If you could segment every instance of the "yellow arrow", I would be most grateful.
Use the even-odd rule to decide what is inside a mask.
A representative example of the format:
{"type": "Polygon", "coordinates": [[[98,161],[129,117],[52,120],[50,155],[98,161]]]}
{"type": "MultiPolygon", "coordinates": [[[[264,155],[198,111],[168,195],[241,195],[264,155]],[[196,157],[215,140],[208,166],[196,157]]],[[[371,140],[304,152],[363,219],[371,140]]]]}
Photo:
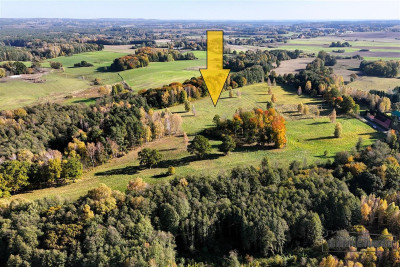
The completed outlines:
{"type": "Polygon", "coordinates": [[[216,106],[226,80],[230,71],[229,69],[223,69],[223,31],[207,31],[207,69],[199,69],[205,82],[209,93],[213,103],[215,107],[216,106]]]}

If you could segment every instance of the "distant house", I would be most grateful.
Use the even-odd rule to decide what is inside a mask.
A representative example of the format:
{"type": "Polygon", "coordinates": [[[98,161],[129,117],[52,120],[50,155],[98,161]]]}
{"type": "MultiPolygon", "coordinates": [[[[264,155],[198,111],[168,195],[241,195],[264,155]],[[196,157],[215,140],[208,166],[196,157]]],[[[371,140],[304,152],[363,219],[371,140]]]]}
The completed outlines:
{"type": "Polygon", "coordinates": [[[367,114],[367,118],[372,121],[379,125],[383,128],[387,130],[389,129],[392,123],[392,119],[391,119],[387,117],[383,114],[379,113],[378,112],[375,116],[370,114],[367,114]]]}

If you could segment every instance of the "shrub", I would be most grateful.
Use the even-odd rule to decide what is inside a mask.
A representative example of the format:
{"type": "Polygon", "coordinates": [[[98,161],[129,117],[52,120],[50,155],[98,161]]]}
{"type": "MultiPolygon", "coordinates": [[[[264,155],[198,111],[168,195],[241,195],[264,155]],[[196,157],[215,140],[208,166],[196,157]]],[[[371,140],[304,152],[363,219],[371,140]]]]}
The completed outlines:
{"type": "Polygon", "coordinates": [[[101,78],[95,78],[93,83],[95,84],[93,85],[101,85],[102,83],[102,82],[101,78]]]}
{"type": "Polygon", "coordinates": [[[171,166],[168,167],[168,172],[167,172],[169,176],[170,174],[170,176],[175,174],[176,172],[176,171],[175,167],[171,166]]]}
{"type": "Polygon", "coordinates": [[[80,67],[90,67],[94,65],[85,61],[81,61],[80,63],[75,63],[74,66],[75,68],[80,67]]]}
{"type": "Polygon", "coordinates": [[[50,62],[50,64],[51,68],[56,69],[61,69],[63,65],[61,64],[63,63],[57,62],[50,62]]]}
{"type": "Polygon", "coordinates": [[[236,143],[233,138],[229,135],[227,135],[223,137],[223,141],[219,148],[219,150],[225,154],[225,155],[232,151],[236,148],[236,143]]]}
{"type": "Polygon", "coordinates": [[[337,138],[340,138],[342,135],[342,127],[341,123],[337,123],[335,126],[334,136],[337,138]]]}

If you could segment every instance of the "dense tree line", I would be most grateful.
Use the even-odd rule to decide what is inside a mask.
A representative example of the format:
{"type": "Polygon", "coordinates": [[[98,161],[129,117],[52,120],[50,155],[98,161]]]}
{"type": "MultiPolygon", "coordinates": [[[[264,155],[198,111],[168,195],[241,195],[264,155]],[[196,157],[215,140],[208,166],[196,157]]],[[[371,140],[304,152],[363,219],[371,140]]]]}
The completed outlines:
{"type": "Polygon", "coordinates": [[[148,47],[143,47],[136,50],[135,54],[124,56],[114,59],[114,61],[108,69],[108,70],[113,71],[123,71],[128,69],[132,69],[144,67],[148,66],[149,62],[167,62],[177,60],[192,60],[197,59],[192,52],[190,52],[183,54],[176,50],[170,49],[160,49],[148,47]]]}
{"type": "Polygon", "coordinates": [[[343,42],[338,41],[337,42],[333,42],[328,46],[331,47],[351,47],[351,44],[348,42],[347,41],[342,43],[343,42]]]}
{"type": "Polygon", "coordinates": [[[381,60],[377,61],[373,61],[371,62],[363,60],[360,64],[360,69],[364,74],[372,76],[385,77],[391,78],[395,77],[399,74],[400,68],[400,62],[398,61],[390,60],[392,61],[385,61],[381,60]]]}
{"type": "Polygon", "coordinates": [[[178,104],[187,102],[188,100],[197,99],[206,96],[208,93],[205,83],[202,77],[194,78],[189,79],[182,83],[174,82],[168,85],[165,85],[160,88],[143,89],[138,92],[138,94],[145,98],[148,104],[152,107],[162,108],[172,106],[178,104]]]}
{"type": "Polygon", "coordinates": [[[291,51],[281,50],[271,50],[269,51],[265,50],[263,51],[259,50],[253,51],[249,50],[245,52],[234,53],[233,55],[224,55],[224,68],[229,69],[234,72],[245,70],[243,69],[256,65],[260,65],[263,69],[266,74],[273,68],[271,63],[275,63],[281,61],[298,58],[301,52],[300,50],[291,51]]]}
{"type": "Polygon", "coordinates": [[[64,43],[30,42],[21,41],[20,43],[15,43],[15,41],[5,44],[7,45],[0,45],[0,61],[30,61],[37,60],[54,58],[60,56],[68,56],[79,53],[88,52],[99,51],[103,49],[103,45],[84,43],[76,43],[72,42],[68,43],[64,43]]]}
{"type": "Polygon", "coordinates": [[[172,46],[179,49],[183,49],[197,51],[195,50],[205,51],[207,47],[207,44],[205,40],[201,41],[200,41],[184,39],[182,40],[177,40],[173,42],[172,46]]]}

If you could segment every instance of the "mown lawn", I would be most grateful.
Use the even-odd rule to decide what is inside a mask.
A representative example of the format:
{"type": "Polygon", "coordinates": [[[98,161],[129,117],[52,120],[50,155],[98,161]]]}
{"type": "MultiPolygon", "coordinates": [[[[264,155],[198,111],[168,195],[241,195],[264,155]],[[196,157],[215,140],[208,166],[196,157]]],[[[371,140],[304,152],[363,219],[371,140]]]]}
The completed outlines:
{"type": "MultiPolygon", "coordinates": [[[[211,140],[212,151],[209,157],[203,160],[197,160],[186,151],[182,136],[172,136],[144,145],[148,147],[158,149],[164,157],[161,165],[157,168],[143,170],[138,166],[137,153],[143,148],[137,148],[121,158],[112,160],[108,163],[85,173],[83,179],[74,184],[61,187],[39,190],[17,196],[21,196],[30,199],[35,199],[47,196],[60,196],[76,198],[84,194],[90,189],[104,183],[116,190],[124,190],[129,181],[137,177],[141,177],[150,183],[158,183],[173,178],[165,176],[168,166],[176,166],[176,176],[181,176],[197,174],[216,175],[238,166],[249,165],[258,165],[263,157],[269,157],[273,164],[286,164],[291,161],[298,160],[303,163],[305,158],[308,163],[316,161],[324,161],[332,157],[337,151],[349,150],[354,147],[359,137],[363,137],[365,145],[371,144],[379,135],[374,129],[356,119],[343,117],[337,119],[343,124],[343,137],[339,139],[333,138],[334,126],[327,117],[303,119],[296,116],[283,114],[287,117],[287,134],[288,142],[287,147],[280,149],[253,147],[239,148],[225,157],[218,149],[219,141],[211,140]],[[324,155],[325,150],[329,153],[326,159],[324,155]]],[[[256,84],[240,88],[241,97],[229,98],[227,92],[223,92],[217,107],[213,107],[211,99],[207,97],[197,101],[193,102],[197,112],[196,118],[190,113],[185,113],[182,104],[169,109],[173,112],[179,112],[183,118],[183,130],[187,132],[190,138],[203,129],[211,126],[214,115],[218,114],[222,117],[231,117],[239,107],[246,109],[257,107],[265,108],[265,102],[271,98],[267,93],[267,84],[256,84]]],[[[301,103],[313,105],[320,104],[321,100],[303,96],[299,97],[289,88],[278,87],[272,89],[278,100],[276,104],[277,109],[301,103]]]]}

